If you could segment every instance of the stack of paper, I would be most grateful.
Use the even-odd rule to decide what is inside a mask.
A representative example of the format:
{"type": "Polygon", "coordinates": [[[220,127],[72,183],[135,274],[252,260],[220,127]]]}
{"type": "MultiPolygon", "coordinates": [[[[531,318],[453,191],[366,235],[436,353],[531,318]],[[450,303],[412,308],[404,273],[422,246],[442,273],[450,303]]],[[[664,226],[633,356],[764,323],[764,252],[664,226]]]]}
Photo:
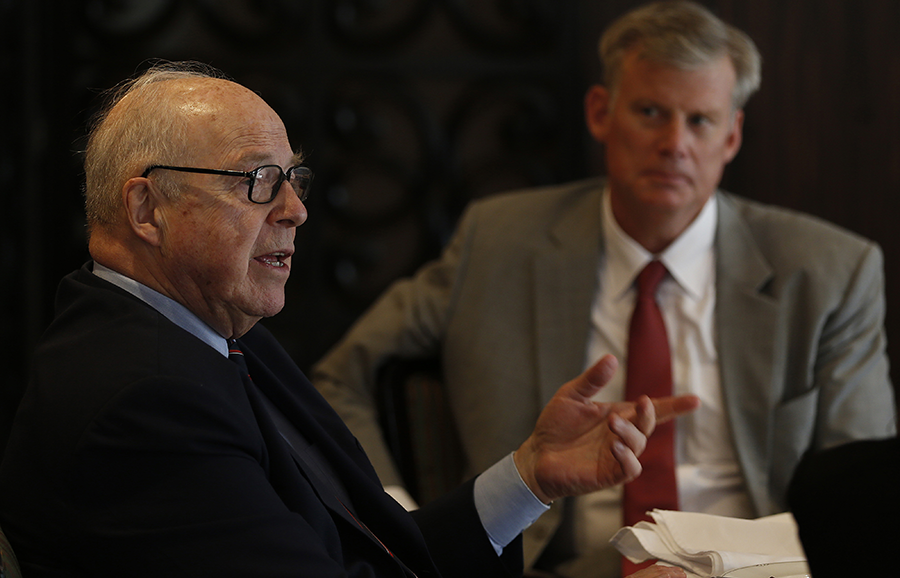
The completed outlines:
{"type": "Polygon", "coordinates": [[[654,510],[650,514],[655,523],[641,522],[632,527],[624,527],[611,539],[611,543],[623,554],[635,562],[656,559],[682,568],[700,577],[718,576],[732,569],[764,563],[804,560],[805,556],[798,537],[796,524],[790,513],[781,514],[750,520],[695,513],[660,510],[654,510]]]}

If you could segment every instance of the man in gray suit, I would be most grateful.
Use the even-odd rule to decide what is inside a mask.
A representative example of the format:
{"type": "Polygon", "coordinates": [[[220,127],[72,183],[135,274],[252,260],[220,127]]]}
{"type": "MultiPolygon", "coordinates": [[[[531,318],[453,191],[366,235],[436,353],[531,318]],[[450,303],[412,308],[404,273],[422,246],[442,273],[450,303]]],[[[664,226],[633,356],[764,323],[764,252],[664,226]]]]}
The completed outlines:
{"type": "MultiPolygon", "coordinates": [[[[517,446],[556,387],[606,352],[625,358],[637,275],[650,260],[661,260],[668,271],[657,294],[671,349],[674,392],[699,394],[703,407],[676,425],[676,471],[680,509],[751,518],[786,510],[786,485],[804,452],[896,432],[894,402],[885,350],[882,254],[876,244],[810,216],[755,203],[718,190],[723,169],[741,148],[743,107],[760,82],[760,57],[750,38],[692,2],[660,2],[635,10],[613,23],[600,40],[605,85],[589,88],[585,101],[587,127],[594,138],[605,145],[608,178],[497,196],[470,205],[443,257],[393,285],[314,369],[312,378],[364,445],[386,485],[400,484],[379,429],[373,394],[378,369],[387,358],[440,355],[445,386],[470,472],[476,472],[517,446]]],[[[619,560],[606,541],[621,524],[621,490],[610,490],[556,506],[556,516],[547,516],[526,535],[526,561],[571,576],[613,576],[619,560]]],[[[599,393],[599,400],[623,399],[622,373],[599,393]]]]}

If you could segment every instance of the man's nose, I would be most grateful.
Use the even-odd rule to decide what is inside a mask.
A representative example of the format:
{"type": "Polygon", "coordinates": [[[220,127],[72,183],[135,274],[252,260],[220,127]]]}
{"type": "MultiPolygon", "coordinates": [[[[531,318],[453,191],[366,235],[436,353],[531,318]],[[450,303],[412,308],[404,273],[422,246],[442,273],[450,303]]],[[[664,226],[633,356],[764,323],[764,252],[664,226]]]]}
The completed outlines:
{"type": "Polygon", "coordinates": [[[659,150],[664,154],[678,157],[686,155],[692,136],[684,119],[674,117],[661,128],[661,133],[659,139],[659,150]]]}
{"type": "Polygon", "coordinates": [[[308,218],[308,214],[305,206],[298,196],[296,192],[289,182],[285,181],[281,186],[278,193],[272,203],[273,207],[270,213],[270,219],[275,223],[290,227],[298,227],[304,223],[308,218]]]}

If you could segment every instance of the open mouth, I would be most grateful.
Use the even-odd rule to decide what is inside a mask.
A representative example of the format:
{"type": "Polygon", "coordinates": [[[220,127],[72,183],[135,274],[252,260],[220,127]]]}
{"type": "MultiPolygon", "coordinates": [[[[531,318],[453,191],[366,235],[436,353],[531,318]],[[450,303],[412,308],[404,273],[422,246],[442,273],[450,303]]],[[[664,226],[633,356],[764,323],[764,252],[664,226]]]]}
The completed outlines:
{"type": "Polygon", "coordinates": [[[277,268],[285,268],[289,265],[284,261],[290,256],[284,252],[276,252],[259,256],[254,259],[264,265],[277,268]]]}

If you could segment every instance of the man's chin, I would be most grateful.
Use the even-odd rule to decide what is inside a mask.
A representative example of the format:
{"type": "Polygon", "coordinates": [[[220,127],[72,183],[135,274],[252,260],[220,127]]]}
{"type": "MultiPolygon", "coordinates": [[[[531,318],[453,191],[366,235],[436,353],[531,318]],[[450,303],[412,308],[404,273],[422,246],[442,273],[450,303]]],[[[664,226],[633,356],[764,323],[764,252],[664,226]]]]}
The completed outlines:
{"type": "Polygon", "coordinates": [[[639,198],[642,206],[649,210],[668,212],[677,212],[690,203],[690,195],[681,189],[668,187],[655,187],[642,193],[639,198]]]}
{"type": "Polygon", "coordinates": [[[283,295],[282,295],[281,299],[273,302],[267,303],[259,311],[259,318],[267,318],[272,317],[278,314],[284,308],[285,302],[283,295]]]}
{"type": "Polygon", "coordinates": [[[283,309],[285,302],[284,293],[277,296],[265,295],[259,296],[248,303],[243,307],[239,307],[240,325],[246,327],[245,332],[262,319],[272,317],[276,315],[283,309]]]}

